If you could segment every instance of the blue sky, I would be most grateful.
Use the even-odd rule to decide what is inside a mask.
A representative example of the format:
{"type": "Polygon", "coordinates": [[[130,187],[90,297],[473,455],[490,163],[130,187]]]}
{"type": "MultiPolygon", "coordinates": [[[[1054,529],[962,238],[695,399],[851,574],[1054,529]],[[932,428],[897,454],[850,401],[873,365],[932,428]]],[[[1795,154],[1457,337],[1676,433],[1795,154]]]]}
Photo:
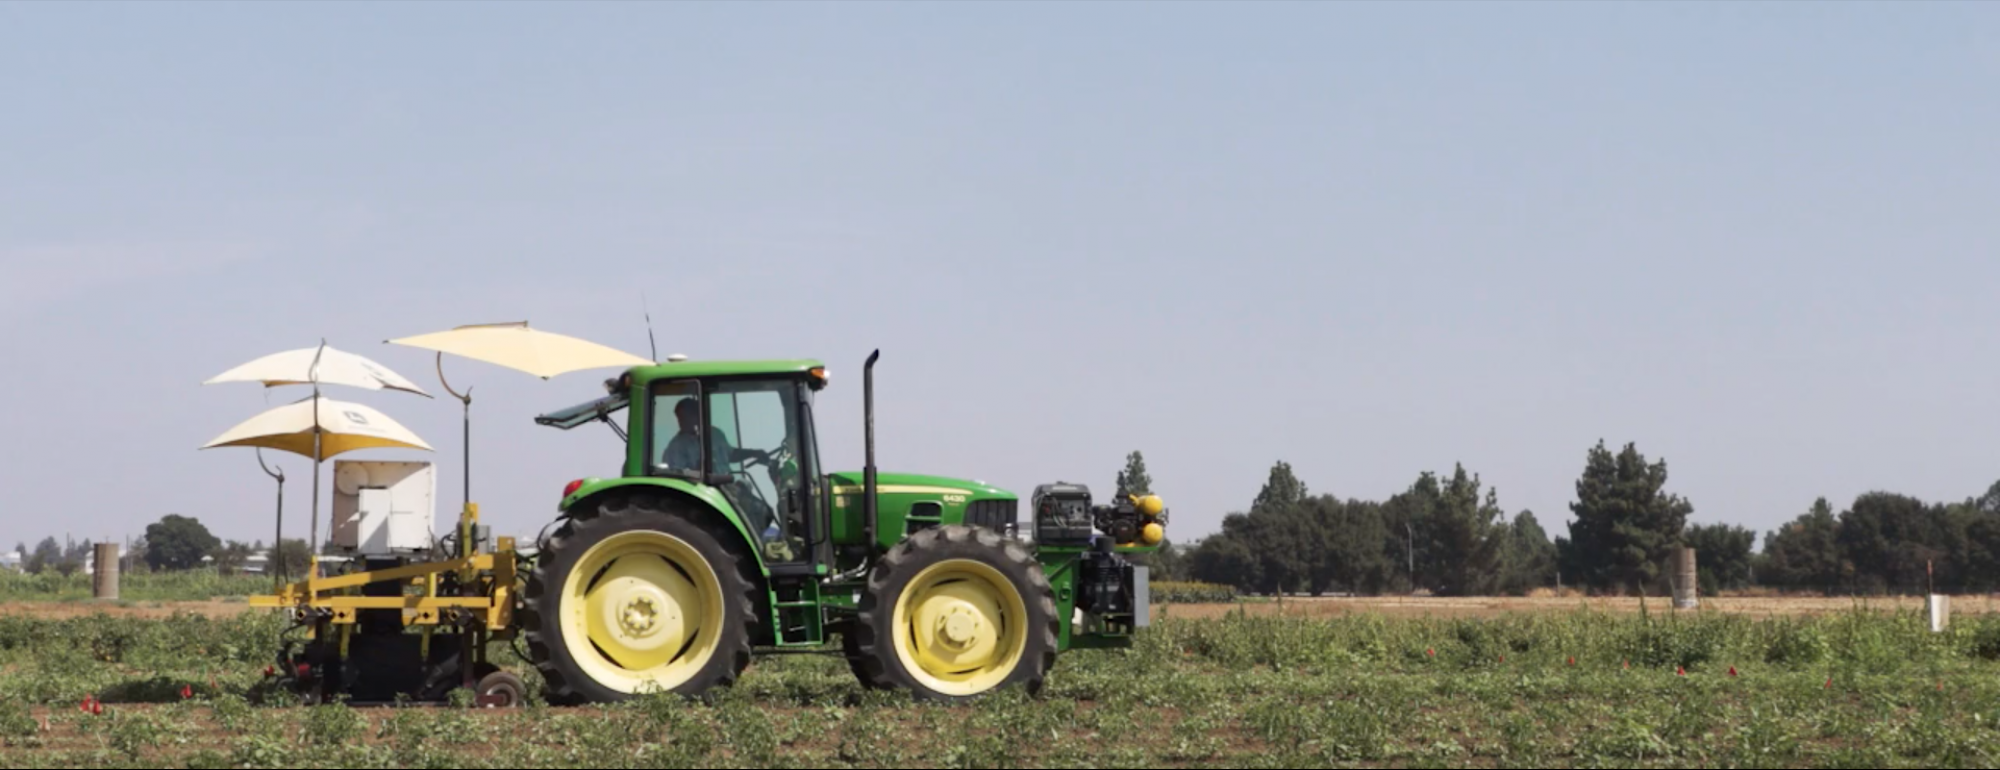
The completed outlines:
{"type": "MultiPolygon", "coordinates": [[[[226,538],[270,538],[271,486],[249,451],[195,448],[254,412],[304,394],[199,383],[247,359],[321,340],[371,356],[440,394],[430,355],[381,341],[463,324],[520,320],[645,354],[644,291],[665,357],[823,357],[835,379],[821,401],[822,449],[838,467],[861,464],[860,361],[878,346],[879,459],[885,468],[975,477],[1023,492],[1059,478],[1108,488],[1127,451],[1142,450],[1182,537],[1213,531],[1225,512],[1246,508],[1274,460],[1290,461],[1314,491],[1380,499],[1459,461],[1559,534],[1586,451],[1600,439],[1665,459],[1696,520],[1773,528],[1825,495],[1839,507],[1870,488],[1959,500],[1999,479],[1999,149],[2000,9],[1985,4],[491,4],[90,4],[0,5],[0,391],[9,407],[0,541],[132,536],[169,511],[197,516],[226,538]]],[[[621,448],[610,430],[552,431],[530,418],[599,393],[599,371],[542,380],[483,364],[448,360],[453,384],[474,386],[473,485],[486,519],[508,533],[533,534],[570,478],[616,472],[621,448]]],[[[348,390],[333,394],[382,408],[439,447],[441,521],[460,500],[457,402],[348,390]]],[[[288,456],[287,534],[304,531],[310,463],[288,456]]]]}

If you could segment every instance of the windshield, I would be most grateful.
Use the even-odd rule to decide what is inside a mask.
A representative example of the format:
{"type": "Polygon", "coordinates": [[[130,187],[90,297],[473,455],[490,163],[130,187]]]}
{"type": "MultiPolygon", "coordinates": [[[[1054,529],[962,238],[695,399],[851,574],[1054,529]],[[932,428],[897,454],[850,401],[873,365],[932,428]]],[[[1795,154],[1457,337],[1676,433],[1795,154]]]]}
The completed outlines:
{"type": "Polygon", "coordinates": [[[767,554],[779,561],[789,561],[802,551],[803,542],[792,539],[806,532],[799,431],[802,403],[797,380],[791,379],[718,380],[701,385],[689,381],[655,385],[651,414],[650,460],[656,473],[702,479],[716,487],[742,515],[745,523],[775,551],[767,554]]]}

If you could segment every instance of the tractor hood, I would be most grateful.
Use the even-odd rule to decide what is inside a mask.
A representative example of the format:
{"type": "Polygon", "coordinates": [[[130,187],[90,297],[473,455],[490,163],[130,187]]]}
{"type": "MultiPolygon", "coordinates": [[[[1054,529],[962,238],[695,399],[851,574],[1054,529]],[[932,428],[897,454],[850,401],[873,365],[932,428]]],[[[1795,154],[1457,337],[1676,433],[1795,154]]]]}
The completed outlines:
{"type": "MultiPolygon", "coordinates": [[[[876,477],[879,495],[909,494],[930,495],[964,495],[971,499],[1012,498],[1014,494],[1001,488],[978,481],[919,474],[878,472],[876,477]]],[[[830,473],[832,495],[861,495],[864,491],[864,472],[859,470],[830,473]]]]}

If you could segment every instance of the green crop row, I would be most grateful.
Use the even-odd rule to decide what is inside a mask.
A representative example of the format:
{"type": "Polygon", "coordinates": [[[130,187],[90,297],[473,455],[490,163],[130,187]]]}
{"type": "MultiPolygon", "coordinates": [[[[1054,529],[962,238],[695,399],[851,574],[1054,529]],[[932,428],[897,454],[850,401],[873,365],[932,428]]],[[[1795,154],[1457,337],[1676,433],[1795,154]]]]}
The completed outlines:
{"type": "Polygon", "coordinates": [[[1230,585],[1190,582],[1163,581],[1149,584],[1152,600],[1159,603],[1228,603],[1236,600],[1236,589],[1230,585]]]}
{"type": "MultiPolygon", "coordinates": [[[[190,570],[185,571],[137,572],[121,574],[118,579],[119,600],[130,602],[208,601],[220,598],[232,598],[271,592],[274,586],[271,577],[240,574],[222,574],[215,570],[190,570]]],[[[33,574],[0,569],[0,601],[74,601],[94,598],[92,576],[80,571],[66,576],[54,571],[33,574]]]]}
{"type": "MultiPolygon", "coordinates": [[[[1857,612],[1826,617],[1764,620],[1707,613],[1637,615],[1579,612],[1476,619],[1419,619],[1357,614],[1324,619],[1230,615],[1210,621],[1163,617],[1128,650],[1076,651],[1062,656],[1039,697],[1011,690],[959,708],[917,704],[898,694],[864,691],[837,656],[790,656],[757,661],[737,685],[706,704],[652,697],[610,707],[551,709],[536,701],[521,710],[306,708],[250,699],[283,626],[262,613],[233,618],[0,620],[0,767],[1374,767],[1988,767],[2000,765],[2000,618],[1964,615],[1945,633],[1931,634],[1917,614],[1857,612]],[[104,702],[101,714],[77,708],[86,696],[104,702]]],[[[496,660],[539,682],[502,644],[496,660]]]]}

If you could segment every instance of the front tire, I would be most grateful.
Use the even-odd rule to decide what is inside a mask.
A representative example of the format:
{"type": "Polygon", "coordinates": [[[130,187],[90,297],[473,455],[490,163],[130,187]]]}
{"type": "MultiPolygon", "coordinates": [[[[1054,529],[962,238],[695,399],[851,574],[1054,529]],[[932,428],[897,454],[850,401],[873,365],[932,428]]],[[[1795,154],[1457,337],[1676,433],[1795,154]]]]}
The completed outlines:
{"type": "Polygon", "coordinates": [[[1031,694],[1039,692],[1057,653],[1059,628],[1052,589],[1040,564],[1021,546],[988,529],[954,525],[925,529],[894,547],[879,561],[861,598],[849,659],[866,688],[910,690],[918,699],[950,702],[972,699],[1011,685],[1023,685],[1031,694]]]}
{"type": "Polygon", "coordinates": [[[618,701],[657,691],[698,697],[717,687],[731,687],[751,659],[751,641],[758,618],[751,602],[758,585],[753,565],[736,549],[723,544],[740,539],[714,525],[698,506],[674,496],[644,494],[603,500],[592,514],[570,519],[550,538],[529,577],[523,622],[531,656],[547,684],[547,701],[563,704],[618,701]]]}

